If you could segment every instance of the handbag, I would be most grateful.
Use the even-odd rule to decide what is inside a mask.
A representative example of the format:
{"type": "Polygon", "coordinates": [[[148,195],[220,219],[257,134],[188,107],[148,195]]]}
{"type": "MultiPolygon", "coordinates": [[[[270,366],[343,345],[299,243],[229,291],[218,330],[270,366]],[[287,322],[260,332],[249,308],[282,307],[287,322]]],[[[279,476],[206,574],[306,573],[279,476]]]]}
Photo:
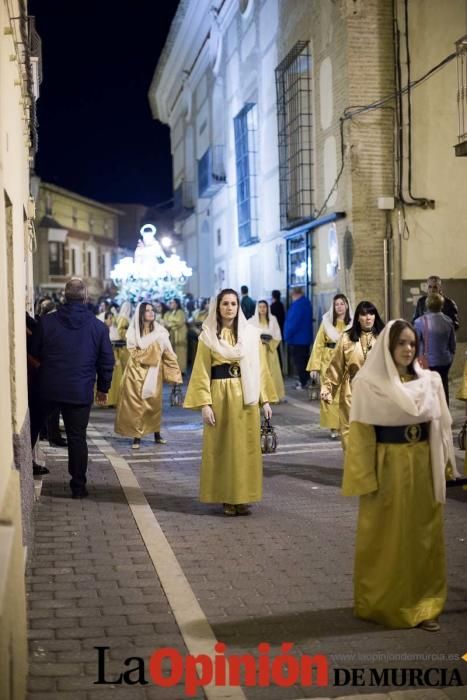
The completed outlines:
{"type": "Polygon", "coordinates": [[[261,426],[261,450],[263,454],[276,452],[278,442],[276,433],[275,429],[271,424],[269,419],[263,419],[261,426]]]}
{"type": "Polygon", "coordinates": [[[422,369],[429,369],[428,354],[428,326],[426,317],[425,316],[422,318],[424,327],[423,338],[423,342],[424,350],[423,355],[419,356],[418,359],[419,364],[422,369]]]}
{"type": "Polygon", "coordinates": [[[464,423],[457,436],[457,440],[458,448],[461,450],[465,451],[466,447],[467,425],[467,419],[464,423]]]}
{"type": "Polygon", "coordinates": [[[170,405],[174,407],[182,407],[183,403],[183,395],[181,385],[174,385],[171,391],[170,400],[170,405]]]}
{"type": "Polygon", "coordinates": [[[260,337],[262,341],[267,343],[271,341],[272,339],[272,335],[268,334],[261,334],[260,337]]]}

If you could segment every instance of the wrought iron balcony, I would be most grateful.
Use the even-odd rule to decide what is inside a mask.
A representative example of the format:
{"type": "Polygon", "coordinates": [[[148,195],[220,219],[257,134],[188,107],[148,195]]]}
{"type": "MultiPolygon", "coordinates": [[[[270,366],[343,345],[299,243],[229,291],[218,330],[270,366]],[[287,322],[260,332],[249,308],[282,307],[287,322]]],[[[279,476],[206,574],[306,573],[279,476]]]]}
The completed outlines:
{"type": "Polygon", "coordinates": [[[225,149],[223,145],[209,147],[198,162],[198,193],[199,197],[211,197],[225,184],[226,178],[224,160],[225,149]]]}
{"type": "Polygon", "coordinates": [[[194,182],[182,181],[174,192],[173,203],[173,215],[175,221],[181,221],[189,217],[193,212],[195,207],[194,190],[194,182]]]}

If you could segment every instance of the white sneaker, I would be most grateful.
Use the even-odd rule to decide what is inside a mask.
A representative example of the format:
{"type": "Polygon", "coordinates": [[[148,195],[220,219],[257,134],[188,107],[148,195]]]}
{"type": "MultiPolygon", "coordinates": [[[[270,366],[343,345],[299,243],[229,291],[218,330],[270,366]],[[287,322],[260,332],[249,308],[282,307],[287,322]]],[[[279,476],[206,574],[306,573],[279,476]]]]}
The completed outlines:
{"type": "Polygon", "coordinates": [[[140,449],[140,442],[141,442],[139,438],[134,438],[132,446],[132,450],[133,448],[135,450],[140,449]]]}
{"type": "Polygon", "coordinates": [[[304,386],[303,388],[300,382],[297,382],[295,385],[295,390],[300,391],[304,391],[304,386]]]}

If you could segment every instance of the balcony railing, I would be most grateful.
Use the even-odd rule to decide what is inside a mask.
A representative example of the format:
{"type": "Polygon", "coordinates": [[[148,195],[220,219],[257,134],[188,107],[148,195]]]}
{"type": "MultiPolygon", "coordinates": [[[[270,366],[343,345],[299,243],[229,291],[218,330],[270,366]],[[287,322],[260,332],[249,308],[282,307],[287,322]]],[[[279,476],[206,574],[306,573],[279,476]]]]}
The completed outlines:
{"type": "Polygon", "coordinates": [[[193,213],[195,207],[194,188],[194,183],[192,182],[182,181],[174,192],[173,214],[174,220],[179,221],[186,219],[193,213]]]}
{"type": "Polygon", "coordinates": [[[202,157],[198,162],[198,191],[199,197],[211,197],[226,183],[225,164],[225,147],[221,145],[209,147],[202,157]]]}

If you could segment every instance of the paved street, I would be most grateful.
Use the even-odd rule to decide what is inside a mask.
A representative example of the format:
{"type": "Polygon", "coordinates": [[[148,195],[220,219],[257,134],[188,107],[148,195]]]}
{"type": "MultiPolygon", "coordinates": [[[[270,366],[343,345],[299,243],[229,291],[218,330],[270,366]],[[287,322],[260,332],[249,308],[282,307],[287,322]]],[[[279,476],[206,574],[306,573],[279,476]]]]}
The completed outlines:
{"type": "MultiPolygon", "coordinates": [[[[100,700],[115,698],[178,700],[186,697],[183,684],[161,690],[150,681],[148,659],[154,651],[165,646],[178,650],[182,655],[206,653],[218,639],[227,645],[226,654],[253,654],[257,660],[259,643],[269,642],[271,659],[281,653],[281,642],[293,642],[292,656],[326,654],[331,666],[330,687],[243,687],[243,692],[210,688],[193,695],[197,698],[247,698],[251,700],[295,700],[306,697],[335,697],[360,693],[387,693],[405,689],[391,685],[387,687],[364,686],[334,686],[334,668],[441,668],[458,669],[467,685],[467,663],[459,659],[467,650],[467,491],[450,488],[446,511],[449,595],[439,634],[417,630],[389,630],[355,619],[352,614],[352,571],[357,499],[344,499],[339,492],[342,469],[342,449],[318,428],[318,404],[310,404],[304,395],[289,388],[288,402],[273,409],[279,436],[278,452],[265,458],[264,498],[249,517],[225,518],[217,507],[200,504],[197,497],[202,427],[199,413],[169,407],[166,395],[162,430],[169,443],[163,447],[145,439],[138,453],[131,450],[131,440],[114,435],[112,408],[92,411],[90,438],[89,498],[80,502],[69,499],[66,450],[49,448],[46,459],[52,473],[43,479],[42,494],[36,506],[36,546],[28,578],[31,661],[29,699],[100,700]],[[109,684],[136,663],[123,664],[127,657],[143,657],[148,685],[109,684]],[[98,679],[97,646],[106,646],[105,685],[94,685],[98,679]]],[[[465,698],[465,687],[417,691],[421,698],[465,698]]],[[[454,402],[456,425],[461,423],[461,403],[454,402]]],[[[417,697],[407,691],[399,697],[417,697]]]]}

